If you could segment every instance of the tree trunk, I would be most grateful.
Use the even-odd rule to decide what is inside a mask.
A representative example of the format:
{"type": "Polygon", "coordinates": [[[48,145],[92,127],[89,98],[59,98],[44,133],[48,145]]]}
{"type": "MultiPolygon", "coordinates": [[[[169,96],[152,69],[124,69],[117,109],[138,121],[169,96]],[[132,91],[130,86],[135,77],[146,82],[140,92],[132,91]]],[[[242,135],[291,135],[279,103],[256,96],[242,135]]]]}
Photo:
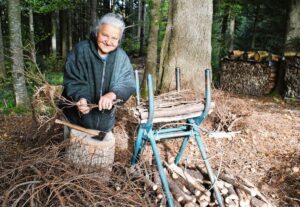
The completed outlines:
{"type": "Polygon", "coordinates": [[[234,12],[231,12],[229,26],[229,51],[232,51],[234,48],[234,38],[235,22],[235,17],[233,13],[234,12]]]}
{"type": "Polygon", "coordinates": [[[138,25],[137,34],[137,38],[140,39],[141,35],[142,21],[143,23],[142,19],[142,15],[143,7],[142,0],[139,0],[138,3],[138,25]]]}
{"type": "Polygon", "coordinates": [[[175,89],[175,67],[177,66],[181,68],[181,88],[191,88],[203,92],[204,90],[204,69],[211,68],[211,41],[212,19],[213,9],[212,1],[206,0],[200,2],[196,0],[186,1],[187,2],[172,0],[170,2],[168,22],[167,28],[161,52],[160,65],[160,88],[162,92],[169,91],[175,89]],[[192,26],[187,26],[187,22],[192,26]]]}
{"type": "Polygon", "coordinates": [[[109,13],[111,10],[111,3],[113,6],[113,2],[111,2],[111,0],[103,0],[103,14],[109,13]]]}
{"type": "Polygon", "coordinates": [[[4,51],[3,38],[2,33],[1,22],[1,18],[0,21],[0,78],[4,78],[6,77],[6,73],[4,61],[4,51]]]}
{"type": "Polygon", "coordinates": [[[35,47],[34,32],[34,26],[33,13],[32,8],[29,8],[29,20],[30,36],[30,46],[31,58],[32,62],[36,64],[36,51],[35,47]]]}
{"type": "Polygon", "coordinates": [[[52,53],[56,58],[57,54],[57,26],[58,18],[58,14],[57,12],[53,12],[51,16],[52,31],[51,46],[51,51],[52,53]]]}
{"type": "Polygon", "coordinates": [[[142,56],[143,56],[144,52],[144,17],[145,13],[144,15],[145,0],[141,0],[141,15],[140,30],[140,39],[139,37],[140,42],[139,55],[142,56]]]}
{"type": "Polygon", "coordinates": [[[150,31],[149,35],[147,52],[146,65],[143,79],[142,86],[143,91],[147,90],[146,89],[147,74],[152,74],[154,86],[154,92],[156,89],[156,82],[157,76],[156,72],[157,68],[157,50],[159,25],[160,17],[160,0],[152,0],[151,4],[152,2],[150,13],[150,17],[151,21],[150,26],[150,31]]]}
{"type": "Polygon", "coordinates": [[[91,10],[90,13],[91,11],[90,26],[90,32],[91,32],[93,27],[97,20],[97,14],[98,8],[97,10],[98,6],[97,8],[98,4],[98,1],[96,0],[89,0],[92,2],[90,2],[91,6],[91,10]]]}
{"type": "Polygon", "coordinates": [[[8,3],[9,30],[10,34],[10,45],[12,64],[13,83],[16,101],[16,106],[27,107],[29,106],[29,100],[27,91],[26,86],[24,72],[23,47],[22,43],[21,24],[21,9],[19,0],[9,0],[8,3]]]}
{"type": "Polygon", "coordinates": [[[258,18],[260,9],[260,5],[258,2],[256,9],[254,21],[253,26],[252,40],[251,43],[251,49],[255,49],[255,44],[256,38],[257,28],[258,18]]]}
{"type": "Polygon", "coordinates": [[[72,24],[73,14],[73,10],[68,10],[68,41],[69,51],[72,50],[73,42],[73,31],[72,31],[73,29],[72,24]]]}
{"type": "Polygon", "coordinates": [[[67,16],[68,11],[66,10],[61,10],[60,13],[60,17],[61,39],[61,52],[63,60],[65,58],[66,58],[68,51],[68,24],[67,26],[68,19],[67,21],[68,14],[67,16]]]}
{"type": "Polygon", "coordinates": [[[290,10],[288,22],[287,26],[286,43],[290,40],[297,37],[300,37],[300,23],[299,25],[300,19],[300,0],[291,0],[290,5],[290,10]]]}

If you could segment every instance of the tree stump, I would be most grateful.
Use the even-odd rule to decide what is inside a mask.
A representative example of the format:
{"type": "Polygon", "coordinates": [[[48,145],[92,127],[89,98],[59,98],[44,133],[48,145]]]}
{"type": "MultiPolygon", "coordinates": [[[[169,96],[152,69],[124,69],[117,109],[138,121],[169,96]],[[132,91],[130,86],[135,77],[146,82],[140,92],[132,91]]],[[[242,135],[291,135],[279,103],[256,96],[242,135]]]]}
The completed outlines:
{"type": "Polygon", "coordinates": [[[70,135],[70,144],[67,150],[66,156],[70,160],[75,164],[89,171],[93,169],[94,166],[110,169],[114,161],[115,151],[115,138],[112,132],[107,132],[103,140],[99,140],[95,138],[91,135],[85,133],[71,128],[70,135]]]}

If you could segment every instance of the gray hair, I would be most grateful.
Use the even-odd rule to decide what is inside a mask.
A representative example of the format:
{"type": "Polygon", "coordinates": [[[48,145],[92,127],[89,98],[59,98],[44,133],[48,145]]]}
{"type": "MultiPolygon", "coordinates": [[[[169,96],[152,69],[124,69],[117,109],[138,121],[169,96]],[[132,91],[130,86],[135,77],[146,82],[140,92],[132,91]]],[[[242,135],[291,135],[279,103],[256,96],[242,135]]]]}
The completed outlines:
{"type": "Polygon", "coordinates": [[[108,24],[118,28],[121,30],[121,38],[122,36],[125,28],[125,24],[123,20],[121,15],[113,13],[108,13],[101,17],[96,23],[94,27],[94,33],[97,37],[97,32],[98,34],[99,30],[103,24],[108,24]]]}

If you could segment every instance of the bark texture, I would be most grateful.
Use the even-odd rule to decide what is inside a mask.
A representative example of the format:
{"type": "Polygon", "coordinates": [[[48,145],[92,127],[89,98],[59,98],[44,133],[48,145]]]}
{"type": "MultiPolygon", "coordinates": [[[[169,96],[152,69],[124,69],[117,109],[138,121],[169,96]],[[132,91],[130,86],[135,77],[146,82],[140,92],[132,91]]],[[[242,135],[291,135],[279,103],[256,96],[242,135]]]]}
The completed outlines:
{"type": "Polygon", "coordinates": [[[143,90],[147,89],[146,88],[147,75],[151,73],[153,77],[154,91],[156,88],[156,81],[157,77],[156,73],[157,67],[157,58],[158,54],[157,53],[158,33],[159,29],[160,11],[160,0],[152,0],[152,7],[150,11],[150,16],[151,20],[149,36],[147,52],[146,65],[143,79],[142,86],[143,90]]]}
{"type": "Polygon", "coordinates": [[[93,26],[96,22],[97,18],[97,9],[98,1],[96,0],[91,0],[90,5],[91,3],[91,16],[90,21],[91,21],[90,23],[91,27],[90,31],[92,31],[93,26]]]}
{"type": "Polygon", "coordinates": [[[287,29],[287,41],[291,39],[296,37],[300,37],[300,23],[299,25],[300,19],[300,0],[291,0],[290,11],[288,24],[287,29]]]}
{"type": "Polygon", "coordinates": [[[61,35],[61,50],[62,58],[66,58],[66,57],[68,53],[68,18],[68,11],[66,10],[63,10],[61,11],[60,12],[61,35]]]}
{"type": "Polygon", "coordinates": [[[9,30],[10,34],[10,46],[12,62],[13,83],[16,101],[16,105],[20,106],[29,107],[29,100],[27,91],[26,86],[24,72],[23,47],[22,43],[21,24],[21,9],[19,0],[9,0],[8,3],[9,30]]]}
{"type": "Polygon", "coordinates": [[[233,13],[230,18],[229,29],[229,51],[232,51],[234,48],[234,39],[235,23],[235,17],[233,13]]]}
{"type": "Polygon", "coordinates": [[[5,67],[4,62],[4,50],[3,39],[2,32],[1,23],[1,19],[0,21],[0,78],[3,77],[7,76],[6,75],[5,67]]]}
{"type": "Polygon", "coordinates": [[[162,47],[160,61],[160,87],[161,93],[175,89],[175,67],[177,66],[181,68],[181,88],[192,88],[198,91],[204,91],[204,69],[211,68],[211,40],[212,20],[213,8],[212,1],[207,0],[199,1],[196,0],[186,1],[170,0],[169,15],[167,29],[162,47]]]}
{"type": "Polygon", "coordinates": [[[33,12],[31,8],[29,10],[29,20],[30,36],[30,49],[32,62],[36,64],[36,51],[35,47],[34,32],[34,23],[33,12]]]}
{"type": "Polygon", "coordinates": [[[52,31],[51,44],[51,51],[52,53],[56,58],[57,54],[57,28],[58,16],[58,12],[53,12],[51,16],[52,31]]]}

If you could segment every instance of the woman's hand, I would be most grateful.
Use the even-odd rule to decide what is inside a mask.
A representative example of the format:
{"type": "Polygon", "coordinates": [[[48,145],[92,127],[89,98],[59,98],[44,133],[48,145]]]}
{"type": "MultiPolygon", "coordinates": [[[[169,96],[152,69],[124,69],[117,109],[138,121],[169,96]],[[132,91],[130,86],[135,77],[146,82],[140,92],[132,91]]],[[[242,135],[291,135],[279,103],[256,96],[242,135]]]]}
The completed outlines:
{"type": "Polygon", "coordinates": [[[113,104],[113,102],[116,98],[116,94],[112,92],[110,92],[106,94],[101,97],[98,104],[99,108],[100,111],[105,110],[110,110],[112,108],[113,104]]]}
{"type": "Polygon", "coordinates": [[[81,98],[76,104],[79,111],[83,114],[88,114],[90,111],[90,107],[88,107],[87,102],[88,101],[84,98],[81,98]]]}

